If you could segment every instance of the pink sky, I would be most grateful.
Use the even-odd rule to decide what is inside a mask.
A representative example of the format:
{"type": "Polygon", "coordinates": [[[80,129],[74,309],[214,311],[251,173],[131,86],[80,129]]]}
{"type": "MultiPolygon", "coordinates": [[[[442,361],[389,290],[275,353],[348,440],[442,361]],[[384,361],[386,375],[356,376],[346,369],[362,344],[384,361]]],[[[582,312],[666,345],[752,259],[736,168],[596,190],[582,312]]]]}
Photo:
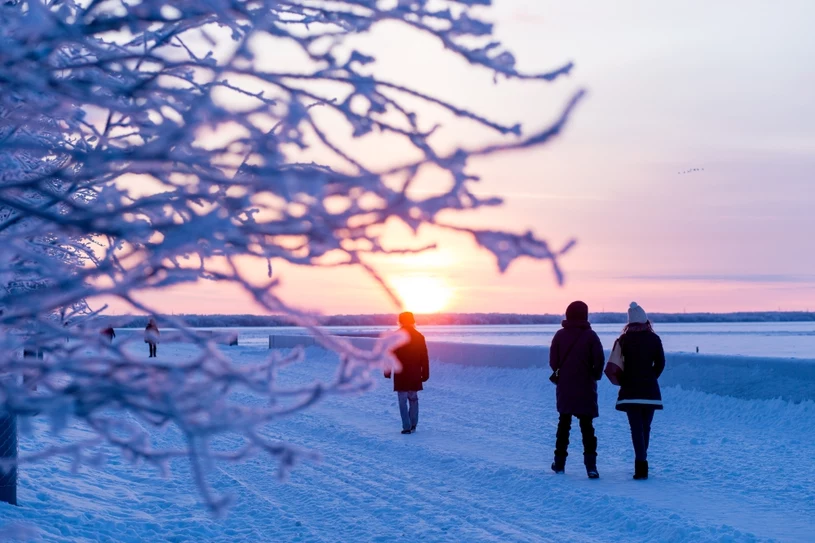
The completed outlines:
{"type": "MultiPolygon", "coordinates": [[[[558,246],[576,237],[578,246],[562,262],[568,281],[559,289],[548,264],[523,260],[499,276],[493,259],[463,236],[423,231],[420,239],[440,239],[440,251],[417,260],[385,259],[379,265],[389,281],[419,275],[439,278],[450,291],[449,311],[486,312],[560,313],[572,299],[584,299],[593,310],[623,311],[633,299],[651,311],[815,310],[815,189],[815,101],[814,34],[807,25],[815,18],[815,3],[803,0],[782,3],[689,1],[669,7],[660,1],[563,2],[535,1],[500,1],[489,12],[499,38],[513,51],[524,71],[543,71],[573,59],[577,67],[570,78],[553,84],[492,82],[491,74],[470,69],[431,40],[392,25],[378,30],[362,44],[382,62],[379,74],[449,99],[503,122],[522,121],[527,132],[547,125],[573,90],[584,86],[590,93],[563,136],[551,146],[474,163],[471,170],[483,177],[483,192],[506,195],[506,206],[465,220],[522,232],[530,228],[558,246]],[[704,167],[704,172],[679,176],[677,171],[704,167]]],[[[283,293],[288,301],[325,313],[370,313],[396,310],[379,288],[359,270],[308,270],[281,265],[274,269],[284,282],[283,293]]],[[[163,310],[178,313],[254,313],[258,309],[232,289],[208,283],[147,296],[163,310]]],[[[487,141],[486,136],[452,123],[443,135],[450,143],[487,141]]],[[[401,162],[374,143],[365,143],[379,159],[401,162]]],[[[394,240],[405,234],[394,228],[394,240]]]]}

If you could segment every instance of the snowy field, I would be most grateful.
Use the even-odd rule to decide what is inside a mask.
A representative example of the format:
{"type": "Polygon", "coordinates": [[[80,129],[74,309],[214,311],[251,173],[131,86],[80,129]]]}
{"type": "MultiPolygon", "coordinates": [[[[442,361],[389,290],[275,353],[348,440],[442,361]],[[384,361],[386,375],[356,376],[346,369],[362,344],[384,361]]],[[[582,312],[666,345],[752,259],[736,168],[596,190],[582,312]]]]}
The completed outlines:
{"type": "MultiPolygon", "coordinates": [[[[809,541],[815,540],[815,401],[749,400],[706,393],[683,388],[679,374],[663,390],[666,408],[655,416],[650,454],[651,480],[632,482],[633,454],[624,415],[613,410],[617,389],[603,380],[600,387],[601,417],[596,421],[601,479],[588,481],[582,463],[579,433],[575,423],[566,475],[555,475],[550,471],[555,429],[554,389],[544,369],[479,368],[434,364],[426,390],[420,395],[420,424],[416,435],[401,435],[395,395],[384,378],[373,391],[357,396],[329,397],[315,408],[268,427],[267,434],[321,452],[322,462],[299,465],[286,483],[277,482],[275,465],[263,457],[238,465],[220,464],[210,478],[218,491],[234,493],[236,502],[225,519],[212,519],[198,502],[185,462],[175,462],[172,478],[165,480],[149,467],[135,468],[114,456],[103,470],[83,468],[73,476],[67,461],[55,460],[21,469],[18,508],[0,504],[0,521],[26,521],[38,527],[41,541],[261,542],[265,541],[334,542],[422,541],[426,542],[659,541],[809,541]]],[[[318,349],[308,349],[309,362],[288,368],[284,375],[292,383],[331,377],[336,358],[318,349]]],[[[21,450],[32,451],[49,439],[42,424],[35,423],[35,435],[21,438],[21,450]]],[[[260,347],[223,348],[239,360],[251,360],[269,353],[260,347]]],[[[187,347],[162,345],[158,356],[182,359],[191,355],[187,347]]],[[[156,440],[174,439],[169,435],[157,435],[156,440]]]]}

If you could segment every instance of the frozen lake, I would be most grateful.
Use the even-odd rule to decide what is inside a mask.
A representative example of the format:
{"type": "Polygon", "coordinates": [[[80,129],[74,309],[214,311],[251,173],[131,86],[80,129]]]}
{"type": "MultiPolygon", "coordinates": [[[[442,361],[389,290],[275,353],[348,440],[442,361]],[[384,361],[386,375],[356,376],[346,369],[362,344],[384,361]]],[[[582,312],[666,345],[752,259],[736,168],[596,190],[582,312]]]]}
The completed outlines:
{"type": "MultiPolygon", "coordinates": [[[[661,336],[666,352],[694,352],[697,346],[702,354],[714,354],[815,359],[815,322],[797,323],[675,323],[657,324],[654,329],[661,336]]],[[[548,345],[553,334],[559,329],[558,325],[489,325],[485,326],[427,326],[419,328],[429,340],[453,342],[511,345],[548,345]]],[[[279,327],[275,328],[238,328],[240,345],[267,345],[269,334],[305,333],[302,329],[279,327]]],[[[600,324],[593,327],[599,334],[605,348],[609,349],[623,327],[618,324],[600,324]]],[[[388,327],[331,327],[330,330],[340,333],[386,331],[388,327]]]]}

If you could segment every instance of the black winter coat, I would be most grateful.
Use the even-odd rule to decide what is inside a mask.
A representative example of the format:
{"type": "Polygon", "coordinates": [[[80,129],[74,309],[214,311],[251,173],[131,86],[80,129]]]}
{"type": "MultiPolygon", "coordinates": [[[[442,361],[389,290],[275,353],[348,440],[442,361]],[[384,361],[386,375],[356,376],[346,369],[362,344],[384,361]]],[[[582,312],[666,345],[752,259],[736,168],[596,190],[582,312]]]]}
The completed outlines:
{"type": "MultiPolygon", "coordinates": [[[[429,356],[424,336],[414,328],[408,327],[401,329],[411,337],[409,342],[395,350],[394,354],[402,366],[401,371],[394,374],[394,391],[402,392],[423,390],[423,383],[429,379],[429,356]]],[[[385,376],[390,378],[390,371],[385,371],[385,376]]]]}
{"type": "Polygon", "coordinates": [[[599,338],[587,321],[571,321],[567,320],[562,323],[563,328],[554,335],[550,350],[550,365],[553,371],[558,371],[557,395],[557,409],[559,413],[580,416],[588,416],[595,418],[599,416],[597,389],[597,382],[602,376],[604,361],[603,349],[599,338]]]}
{"type": "Polygon", "coordinates": [[[620,387],[616,409],[623,411],[627,411],[629,407],[647,405],[659,410],[663,408],[660,388],[657,382],[665,367],[665,357],[661,340],[658,335],[650,330],[643,331],[630,331],[624,334],[619,338],[624,362],[624,368],[620,378],[620,387]]]}
{"type": "Polygon", "coordinates": [[[156,325],[148,324],[145,329],[145,336],[144,343],[159,343],[160,333],[159,329],[156,325]]]}

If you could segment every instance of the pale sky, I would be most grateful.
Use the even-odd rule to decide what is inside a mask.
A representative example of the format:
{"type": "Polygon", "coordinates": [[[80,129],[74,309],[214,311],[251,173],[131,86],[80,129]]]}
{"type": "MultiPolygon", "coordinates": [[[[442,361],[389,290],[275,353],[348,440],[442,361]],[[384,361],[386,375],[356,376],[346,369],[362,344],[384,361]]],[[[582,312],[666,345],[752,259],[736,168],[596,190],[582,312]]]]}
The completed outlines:
{"type": "MultiPolygon", "coordinates": [[[[396,259],[380,263],[385,276],[395,282],[430,276],[445,286],[446,310],[468,312],[561,313],[572,299],[584,299],[592,310],[623,311],[633,299],[650,311],[815,310],[815,189],[815,61],[814,3],[810,0],[762,1],[603,1],[497,0],[486,16],[496,23],[496,37],[515,53],[520,68],[528,72],[545,71],[571,60],[577,65],[571,76],[554,84],[501,82],[494,86],[490,72],[474,70],[429,39],[393,25],[381,28],[359,46],[379,59],[378,74],[450,100],[505,123],[521,121],[527,133],[546,126],[573,91],[584,87],[590,92],[561,138],[549,146],[473,163],[471,170],[483,177],[483,193],[506,195],[506,206],[469,217],[466,222],[520,231],[530,228],[558,246],[575,237],[579,244],[562,261],[567,285],[558,288],[548,264],[522,260],[501,277],[492,258],[466,237],[422,231],[422,239],[439,238],[441,250],[420,260],[396,259]],[[701,173],[677,175],[688,168],[705,168],[701,173]]],[[[376,285],[356,270],[313,271],[278,265],[287,301],[330,315],[395,311],[376,285]]],[[[258,309],[233,290],[209,283],[148,296],[168,313],[254,313],[258,309]]],[[[470,131],[466,126],[448,126],[444,136],[451,144],[487,142],[490,134],[470,131]]]]}

